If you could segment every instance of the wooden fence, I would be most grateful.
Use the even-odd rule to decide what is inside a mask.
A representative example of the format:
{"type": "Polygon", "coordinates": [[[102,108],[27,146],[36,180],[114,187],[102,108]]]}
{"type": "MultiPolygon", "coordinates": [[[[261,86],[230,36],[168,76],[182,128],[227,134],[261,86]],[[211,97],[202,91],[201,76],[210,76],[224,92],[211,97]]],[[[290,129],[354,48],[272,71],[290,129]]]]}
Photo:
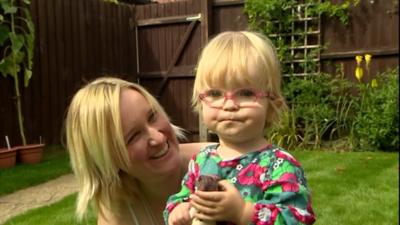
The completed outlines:
{"type": "MultiPolygon", "coordinates": [[[[39,142],[40,136],[45,143],[60,143],[61,131],[65,111],[74,92],[85,82],[99,76],[101,74],[113,73],[125,78],[130,78],[135,75],[136,70],[135,57],[134,16],[134,6],[110,4],[95,0],[32,0],[31,5],[31,12],[36,29],[35,49],[33,75],[29,88],[22,88],[24,118],[28,142],[39,142]]],[[[14,145],[20,143],[16,114],[13,97],[14,93],[12,79],[0,78],[0,122],[0,146],[3,146],[4,135],[8,135],[14,145]]]]}
{"type": "MultiPolygon", "coordinates": [[[[199,134],[198,116],[191,111],[190,104],[191,89],[193,82],[193,69],[201,49],[210,37],[222,31],[247,29],[247,19],[243,12],[244,1],[232,0],[200,0],[183,1],[163,4],[135,5],[105,3],[99,0],[32,0],[31,11],[36,28],[36,45],[34,63],[34,74],[29,87],[23,89],[23,105],[28,141],[36,141],[41,137],[47,143],[61,143],[62,128],[65,111],[74,92],[85,82],[99,76],[107,74],[134,81],[138,81],[158,97],[173,121],[190,132],[189,140],[198,140],[199,134]]],[[[393,67],[398,66],[399,53],[398,46],[398,8],[395,1],[360,1],[360,5],[352,11],[350,25],[344,26],[331,20],[322,20],[322,43],[330,43],[321,56],[324,71],[332,72],[339,63],[343,63],[347,75],[351,77],[354,70],[354,55],[368,53],[373,55],[371,74],[393,67]]],[[[0,78],[0,138],[8,135],[14,145],[20,143],[13,97],[12,79],[0,78]]],[[[6,145],[0,140],[0,146],[6,145]]]]}

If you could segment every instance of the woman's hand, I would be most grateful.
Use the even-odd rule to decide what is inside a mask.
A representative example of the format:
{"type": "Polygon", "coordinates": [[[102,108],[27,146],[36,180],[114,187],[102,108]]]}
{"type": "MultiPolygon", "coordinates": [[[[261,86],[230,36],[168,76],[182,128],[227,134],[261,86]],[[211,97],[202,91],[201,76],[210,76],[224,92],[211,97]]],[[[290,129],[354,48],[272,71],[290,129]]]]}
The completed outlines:
{"type": "Polygon", "coordinates": [[[168,225],[190,225],[191,223],[191,218],[189,214],[190,204],[186,202],[182,203],[181,203],[174,208],[170,214],[168,220],[168,225]]]}
{"type": "Polygon", "coordinates": [[[217,191],[209,192],[197,191],[189,197],[191,198],[190,205],[197,209],[197,213],[193,216],[201,220],[224,221],[229,221],[238,224],[242,223],[245,212],[246,205],[252,203],[246,203],[235,186],[226,180],[223,180],[218,183],[222,186],[223,191],[217,191]]]}

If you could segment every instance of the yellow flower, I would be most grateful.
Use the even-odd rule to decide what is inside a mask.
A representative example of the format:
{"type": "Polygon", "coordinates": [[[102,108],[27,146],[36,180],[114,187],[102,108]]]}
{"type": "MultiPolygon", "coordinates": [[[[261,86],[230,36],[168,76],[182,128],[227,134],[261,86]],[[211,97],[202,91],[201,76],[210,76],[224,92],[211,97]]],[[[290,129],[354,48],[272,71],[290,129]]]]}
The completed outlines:
{"type": "Polygon", "coordinates": [[[355,76],[359,82],[360,80],[361,82],[361,80],[363,76],[363,69],[361,67],[357,66],[355,72],[355,76]]]}
{"type": "Polygon", "coordinates": [[[376,79],[372,79],[371,83],[371,87],[373,88],[377,88],[378,87],[378,83],[376,79]]]}
{"type": "Polygon", "coordinates": [[[357,63],[357,66],[360,66],[363,58],[363,56],[359,55],[358,54],[355,58],[357,63]]]}
{"type": "Polygon", "coordinates": [[[368,66],[369,68],[369,65],[371,61],[372,55],[368,54],[365,54],[364,58],[365,58],[367,68],[368,66]]]}

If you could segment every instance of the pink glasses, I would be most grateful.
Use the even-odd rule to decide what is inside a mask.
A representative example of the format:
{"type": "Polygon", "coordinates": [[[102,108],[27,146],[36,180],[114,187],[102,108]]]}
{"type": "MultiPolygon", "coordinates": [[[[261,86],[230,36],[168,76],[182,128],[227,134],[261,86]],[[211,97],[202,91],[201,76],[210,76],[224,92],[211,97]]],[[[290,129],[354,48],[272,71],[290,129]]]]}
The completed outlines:
{"type": "Polygon", "coordinates": [[[231,91],[227,91],[220,89],[211,89],[204,91],[199,94],[199,99],[204,102],[210,107],[217,108],[222,108],[226,100],[230,99],[234,102],[236,106],[244,106],[248,103],[256,102],[260,98],[267,97],[273,100],[275,97],[274,95],[268,92],[262,91],[257,91],[253,89],[249,88],[241,88],[231,91]]]}

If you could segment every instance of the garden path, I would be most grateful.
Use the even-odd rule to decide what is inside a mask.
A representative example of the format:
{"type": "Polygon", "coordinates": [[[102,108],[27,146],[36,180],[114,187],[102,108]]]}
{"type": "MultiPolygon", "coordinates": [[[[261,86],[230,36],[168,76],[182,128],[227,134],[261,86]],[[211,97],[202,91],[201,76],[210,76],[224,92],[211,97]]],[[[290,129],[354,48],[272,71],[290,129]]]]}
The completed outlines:
{"type": "Polygon", "coordinates": [[[75,178],[73,174],[68,174],[59,177],[55,179],[42,184],[17,191],[8,195],[2,196],[0,198],[0,224],[2,224],[8,219],[14,216],[22,213],[30,209],[48,205],[60,200],[70,194],[77,192],[78,188],[75,178]]]}

